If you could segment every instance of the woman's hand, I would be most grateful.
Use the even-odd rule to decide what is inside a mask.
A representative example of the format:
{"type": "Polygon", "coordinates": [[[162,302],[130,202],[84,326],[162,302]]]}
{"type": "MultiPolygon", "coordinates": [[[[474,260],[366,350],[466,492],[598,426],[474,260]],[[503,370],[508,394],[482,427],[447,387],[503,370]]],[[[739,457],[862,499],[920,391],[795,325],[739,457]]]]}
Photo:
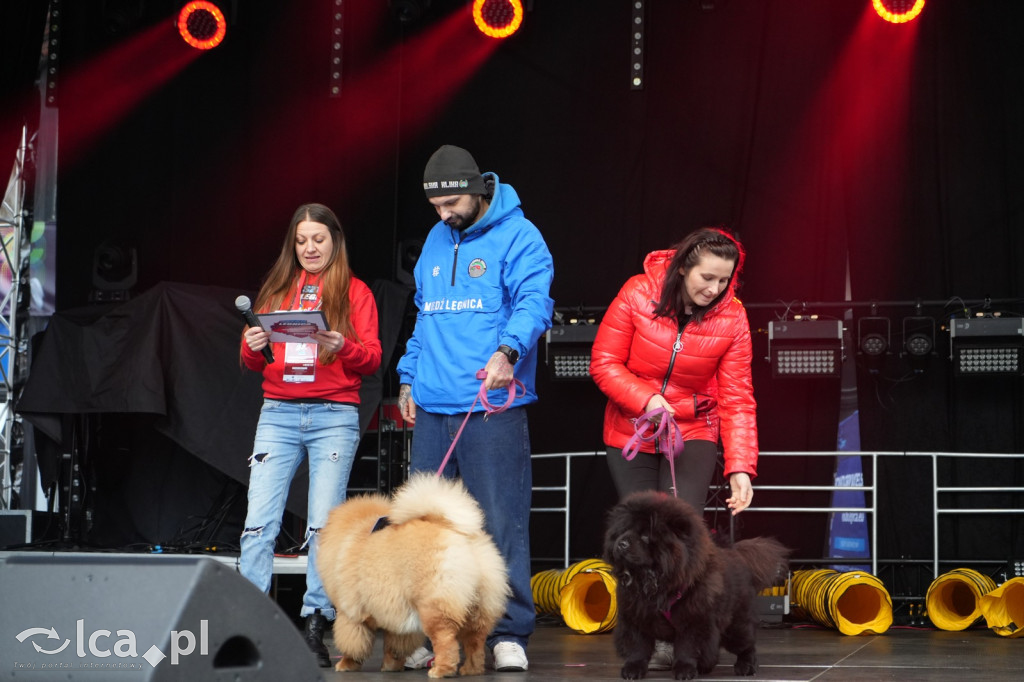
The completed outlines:
{"type": "MultiPolygon", "coordinates": [[[[674,417],[675,413],[674,409],[669,404],[662,394],[658,393],[653,395],[649,400],[646,407],[646,412],[649,412],[660,407],[665,409],[670,416],[674,417]]],[[[658,423],[660,420],[660,415],[651,418],[653,422],[658,423]]]]}
{"type": "Polygon", "coordinates": [[[726,501],[727,505],[732,511],[733,516],[750,506],[753,495],[751,480],[748,474],[743,472],[737,472],[730,475],[729,482],[732,494],[726,501]]]}
{"type": "Polygon", "coordinates": [[[270,333],[259,327],[249,327],[244,334],[244,340],[252,352],[259,352],[269,344],[270,333]]]}
{"type": "Polygon", "coordinates": [[[340,332],[334,331],[319,331],[311,335],[314,340],[330,352],[337,353],[342,349],[345,343],[345,338],[340,332]]]}

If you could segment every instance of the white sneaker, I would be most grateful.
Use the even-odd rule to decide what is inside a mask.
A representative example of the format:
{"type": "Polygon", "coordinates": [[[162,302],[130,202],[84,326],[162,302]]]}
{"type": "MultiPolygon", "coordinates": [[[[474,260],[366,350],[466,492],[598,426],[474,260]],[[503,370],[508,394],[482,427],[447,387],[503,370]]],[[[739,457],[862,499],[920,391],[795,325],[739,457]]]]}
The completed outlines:
{"type": "Polygon", "coordinates": [[[492,652],[494,659],[494,667],[497,672],[523,672],[528,670],[528,661],[523,647],[518,643],[511,641],[499,641],[493,648],[492,652]]]}
{"type": "Polygon", "coordinates": [[[425,646],[421,646],[408,656],[404,664],[404,668],[413,670],[427,668],[431,667],[435,656],[434,652],[429,649],[425,646]]]}
{"type": "Polygon", "coordinates": [[[647,668],[655,671],[670,670],[674,662],[674,645],[666,641],[656,640],[654,653],[652,655],[647,668]]]}

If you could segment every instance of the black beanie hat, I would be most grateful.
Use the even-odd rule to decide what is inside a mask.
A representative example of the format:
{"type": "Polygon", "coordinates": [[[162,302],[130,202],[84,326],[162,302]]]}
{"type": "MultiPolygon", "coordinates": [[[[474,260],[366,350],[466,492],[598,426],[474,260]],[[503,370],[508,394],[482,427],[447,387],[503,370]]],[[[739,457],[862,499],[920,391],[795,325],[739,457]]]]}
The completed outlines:
{"type": "Polygon", "coordinates": [[[470,153],[464,149],[453,145],[443,145],[431,156],[425,167],[423,187],[427,197],[444,196],[462,194],[486,194],[484,181],[477,165],[470,153]]]}

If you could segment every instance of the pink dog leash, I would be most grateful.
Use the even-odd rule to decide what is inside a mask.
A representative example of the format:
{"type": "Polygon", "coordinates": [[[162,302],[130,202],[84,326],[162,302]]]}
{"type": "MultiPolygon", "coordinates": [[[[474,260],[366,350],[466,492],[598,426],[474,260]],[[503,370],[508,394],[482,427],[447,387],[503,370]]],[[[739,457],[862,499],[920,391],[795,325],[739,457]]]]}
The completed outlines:
{"type": "Polygon", "coordinates": [[[669,462],[673,496],[678,496],[675,484],[674,459],[682,453],[684,448],[683,437],[678,425],[665,408],[659,407],[647,412],[635,420],[634,426],[635,432],[622,451],[622,455],[627,461],[631,461],[640,450],[641,443],[656,441],[659,447],[669,462]]]}
{"type": "Polygon", "coordinates": [[[481,380],[481,384],[477,394],[455,436],[435,476],[440,477],[454,450],[460,436],[478,400],[485,409],[484,421],[490,415],[502,412],[509,408],[517,397],[525,396],[525,387],[522,382],[514,378],[508,387],[509,391],[509,396],[503,405],[495,407],[488,401],[485,380],[487,376],[486,370],[481,369],[476,372],[476,378],[481,380]]]}

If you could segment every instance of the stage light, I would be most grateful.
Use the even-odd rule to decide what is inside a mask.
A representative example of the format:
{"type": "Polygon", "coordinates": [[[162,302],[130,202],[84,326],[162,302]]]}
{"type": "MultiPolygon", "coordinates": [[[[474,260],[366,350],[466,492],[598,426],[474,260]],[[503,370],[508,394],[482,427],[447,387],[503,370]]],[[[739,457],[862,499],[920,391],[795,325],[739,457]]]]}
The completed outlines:
{"type": "Polygon", "coordinates": [[[950,326],[950,343],[954,374],[958,376],[1012,375],[1017,376],[1024,374],[1022,355],[1024,348],[1024,318],[1019,317],[1007,318],[991,316],[983,317],[952,319],[950,326]]]}
{"type": "Polygon", "coordinates": [[[935,347],[935,323],[932,318],[921,316],[912,316],[902,319],[903,355],[907,360],[914,372],[923,372],[935,347]]]}
{"type": "Polygon", "coordinates": [[[130,300],[131,290],[137,282],[138,267],[137,252],[134,247],[104,243],[94,251],[92,276],[93,287],[89,297],[90,302],[99,303],[130,300]]]}
{"type": "Polygon", "coordinates": [[[858,345],[860,352],[868,356],[881,356],[888,352],[890,345],[890,323],[888,318],[871,316],[859,318],[858,323],[858,345]]]}
{"type": "Polygon", "coordinates": [[[336,98],[341,96],[343,55],[344,25],[344,13],[343,0],[334,0],[331,15],[332,24],[331,29],[330,65],[329,70],[330,77],[328,93],[329,97],[336,98]]]}
{"type": "Polygon", "coordinates": [[[768,339],[769,357],[774,378],[832,378],[841,376],[843,356],[843,329],[841,320],[804,320],[769,321],[768,339]]]}
{"type": "Polygon", "coordinates": [[[644,48],[645,26],[645,0],[633,0],[631,24],[632,46],[630,57],[630,88],[636,90],[643,89],[644,77],[644,48]]]}
{"type": "Polygon", "coordinates": [[[904,353],[910,356],[927,356],[933,351],[935,340],[935,323],[931,317],[913,316],[902,319],[904,353]]]}
{"type": "Polygon", "coordinates": [[[882,369],[885,357],[888,353],[890,348],[890,322],[888,318],[875,316],[866,316],[858,319],[857,329],[858,335],[858,348],[867,370],[871,373],[876,374],[882,369]]]}
{"type": "Polygon", "coordinates": [[[552,380],[590,380],[589,369],[591,348],[599,326],[592,321],[576,324],[555,324],[546,334],[547,357],[546,361],[552,380]]]}
{"type": "Polygon", "coordinates": [[[897,24],[910,22],[918,16],[922,11],[925,4],[925,0],[872,0],[873,7],[878,15],[886,21],[897,24]]]}
{"type": "Polygon", "coordinates": [[[227,24],[226,18],[220,8],[212,2],[205,0],[197,0],[185,4],[179,12],[177,24],[180,35],[191,46],[197,49],[206,50],[214,48],[222,42],[226,34],[227,24]]]}
{"type": "Polygon", "coordinates": [[[505,38],[510,36],[518,30],[522,22],[524,13],[522,0],[474,0],[472,11],[473,20],[479,30],[486,35],[493,38],[505,38]]]}

